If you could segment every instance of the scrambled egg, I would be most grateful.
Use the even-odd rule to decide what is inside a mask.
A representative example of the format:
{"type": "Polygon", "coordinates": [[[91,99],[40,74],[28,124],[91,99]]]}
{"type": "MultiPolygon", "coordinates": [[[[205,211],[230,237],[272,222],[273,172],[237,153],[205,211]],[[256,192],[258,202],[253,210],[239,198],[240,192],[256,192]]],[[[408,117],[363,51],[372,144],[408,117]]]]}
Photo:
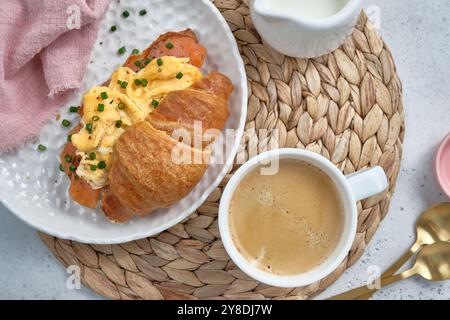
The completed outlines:
{"type": "Polygon", "coordinates": [[[155,59],[137,73],[126,67],[121,67],[113,74],[109,87],[93,87],[83,96],[83,116],[81,122],[83,126],[79,133],[72,135],[71,141],[77,150],[77,154],[82,158],[76,173],[88,182],[95,189],[100,189],[108,183],[108,170],[111,165],[114,146],[127,127],[144,120],[147,116],[169,92],[188,88],[194,83],[202,78],[202,74],[198,68],[189,64],[189,59],[168,56],[160,59],[155,59]]]}

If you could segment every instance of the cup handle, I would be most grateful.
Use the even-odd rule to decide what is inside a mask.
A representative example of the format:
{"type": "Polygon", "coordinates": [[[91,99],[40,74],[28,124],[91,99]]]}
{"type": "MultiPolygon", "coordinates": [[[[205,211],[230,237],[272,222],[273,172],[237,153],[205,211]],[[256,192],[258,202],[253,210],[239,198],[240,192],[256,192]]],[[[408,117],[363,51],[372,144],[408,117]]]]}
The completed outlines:
{"type": "Polygon", "coordinates": [[[346,176],[354,195],[356,202],[378,194],[384,192],[388,187],[388,180],[386,175],[383,169],[379,165],[377,167],[366,169],[360,171],[346,176]]]}

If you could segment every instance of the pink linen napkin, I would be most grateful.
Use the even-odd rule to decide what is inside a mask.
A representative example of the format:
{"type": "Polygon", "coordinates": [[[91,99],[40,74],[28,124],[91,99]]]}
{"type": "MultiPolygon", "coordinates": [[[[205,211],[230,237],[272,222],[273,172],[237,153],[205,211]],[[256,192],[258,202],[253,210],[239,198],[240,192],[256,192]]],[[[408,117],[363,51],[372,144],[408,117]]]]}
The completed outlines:
{"type": "Polygon", "coordinates": [[[111,0],[2,0],[0,6],[0,154],[14,149],[38,133],[44,122],[54,116],[71,91],[80,87],[92,48],[95,42],[99,23],[111,0]]]}

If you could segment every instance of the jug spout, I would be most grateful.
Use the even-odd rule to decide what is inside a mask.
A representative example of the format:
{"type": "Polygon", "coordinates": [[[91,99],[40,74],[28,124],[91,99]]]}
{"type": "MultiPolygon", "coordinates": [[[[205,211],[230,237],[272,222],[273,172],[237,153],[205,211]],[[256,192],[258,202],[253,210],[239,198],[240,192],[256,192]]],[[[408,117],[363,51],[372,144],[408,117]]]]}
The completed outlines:
{"type": "MultiPolygon", "coordinates": [[[[277,2],[273,0],[250,0],[250,8],[252,15],[260,18],[268,22],[287,23],[294,24],[303,24],[303,18],[296,15],[289,11],[280,10],[274,5],[277,2]]],[[[306,1],[316,1],[314,0],[303,0],[306,1]]]]}
{"type": "Polygon", "coordinates": [[[273,9],[270,5],[268,1],[269,0],[251,0],[250,5],[252,12],[256,15],[266,19],[277,20],[280,18],[280,13],[274,14],[273,9]]]}

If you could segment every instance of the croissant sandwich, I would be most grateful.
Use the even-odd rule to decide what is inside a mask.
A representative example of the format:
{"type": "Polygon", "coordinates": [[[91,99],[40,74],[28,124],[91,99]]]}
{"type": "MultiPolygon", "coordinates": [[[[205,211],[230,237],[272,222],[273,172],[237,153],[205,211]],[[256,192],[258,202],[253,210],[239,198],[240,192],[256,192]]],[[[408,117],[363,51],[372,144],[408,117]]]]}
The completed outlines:
{"type": "Polygon", "coordinates": [[[61,155],[61,163],[71,182],[69,192],[72,199],[87,208],[96,208],[100,202],[106,216],[113,222],[122,223],[136,216],[143,217],[160,208],[168,208],[187,196],[202,178],[208,167],[207,161],[179,161],[177,154],[187,156],[191,159],[205,159],[209,155],[207,146],[217,138],[217,133],[207,142],[196,143],[199,134],[195,129],[197,123],[201,124],[201,130],[221,133],[228,118],[228,101],[233,91],[233,85],[226,76],[217,72],[204,76],[199,69],[203,64],[206,54],[205,48],[200,45],[195,34],[189,29],[182,32],[172,32],[162,35],[144,51],[131,55],[124,65],[114,72],[110,80],[102,86],[92,88],[83,96],[83,103],[78,111],[82,118],[80,124],[70,132],[68,140],[61,155]]]}

